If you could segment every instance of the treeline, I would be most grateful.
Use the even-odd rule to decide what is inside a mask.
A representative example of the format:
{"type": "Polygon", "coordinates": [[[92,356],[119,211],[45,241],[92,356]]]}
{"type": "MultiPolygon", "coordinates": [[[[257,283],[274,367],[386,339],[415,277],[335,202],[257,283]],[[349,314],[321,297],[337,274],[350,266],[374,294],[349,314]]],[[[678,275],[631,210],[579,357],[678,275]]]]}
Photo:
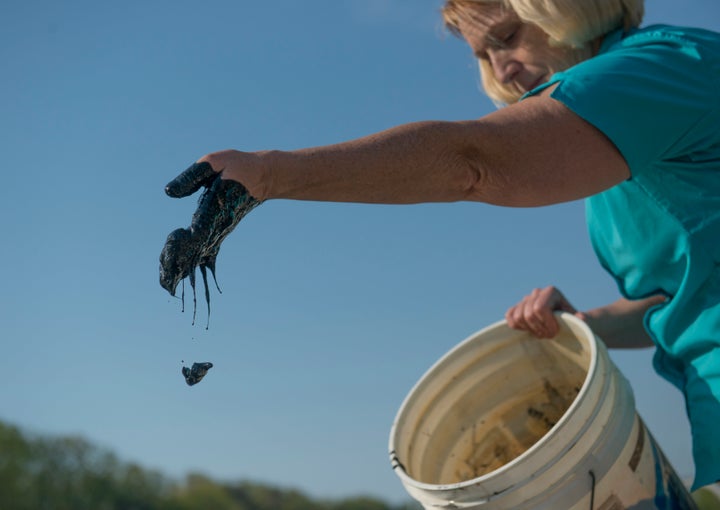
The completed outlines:
{"type": "Polygon", "coordinates": [[[50,438],[30,435],[13,426],[0,422],[0,510],[408,510],[421,508],[413,503],[399,506],[391,506],[377,499],[360,497],[333,501],[320,501],[311,499],[299,491],[282,489],[250,482],[219,483],[199,474],[190,475],[180,482],[136,464],[121,461],[111,452],[97,447],[84,439],[76,437],[50,438]]]}

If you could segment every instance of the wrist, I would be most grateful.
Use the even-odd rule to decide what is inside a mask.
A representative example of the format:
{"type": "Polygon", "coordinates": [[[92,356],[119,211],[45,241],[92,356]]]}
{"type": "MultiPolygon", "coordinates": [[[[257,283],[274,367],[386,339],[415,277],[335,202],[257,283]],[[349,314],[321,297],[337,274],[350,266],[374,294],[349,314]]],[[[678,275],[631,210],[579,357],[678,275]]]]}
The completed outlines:
{"type": "Polygon", "coordinates": [[[248,175],[246,187],[251,195],[260,201],[264,201],[275,197],[274,193],[273,178],[273,169],[277,164],[277,155],[278,151],[262,151],[249,154],[253,159],[251,166],[252,170],[252,176],[248,175]]]}
{"type": "Polygon", "coordinates": [[[272,176],[271,171],[273,164],[269,155],[273,151],[253,152],[245,152],[233,150],[228,152],[226,150],[222,161],[218,161],[218,165],[222,173],[222,178],[234,180],[243,185],[246,189],[250,196],[261,202],[273,197],[271,189],[272,176]]]}

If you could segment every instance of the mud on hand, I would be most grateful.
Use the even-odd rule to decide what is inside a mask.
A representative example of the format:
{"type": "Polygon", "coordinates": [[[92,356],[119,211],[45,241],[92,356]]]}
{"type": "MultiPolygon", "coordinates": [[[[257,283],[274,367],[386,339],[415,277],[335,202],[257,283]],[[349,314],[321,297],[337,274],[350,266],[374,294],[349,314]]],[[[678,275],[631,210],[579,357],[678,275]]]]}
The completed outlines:
{"type": "MultiPolygon", "coordinates": [[[[168,184],[165,189],[167,195],[174,198],[186,197],[205,187],[189,227],[176,229],[169,234],[160,255],[160,285],[175,297],[178,284],[185,278],[189,278],[193,293],[193,325],[195,321],[196,309],[195,270],[198,266],[202,274],[208,311],[208,325],[210,310],[210,298],[207,277],[207,268],[211,272],[216,285],[215,270],[216,260],[222,241],[232,231],[242,218],[261,202],[251,196],[243,185],[235,181],[221,179],[219,173],[214,171],[208,162],[195,163],[168,184]]],[[[184,286],[182,297],[184,309],[184,286]]]]}

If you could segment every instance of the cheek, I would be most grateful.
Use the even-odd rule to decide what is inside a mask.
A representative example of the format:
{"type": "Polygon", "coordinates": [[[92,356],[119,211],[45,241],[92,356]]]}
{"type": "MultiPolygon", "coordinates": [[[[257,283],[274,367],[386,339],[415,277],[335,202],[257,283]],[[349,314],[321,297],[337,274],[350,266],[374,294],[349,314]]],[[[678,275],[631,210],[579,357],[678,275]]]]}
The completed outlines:
{"type": "Polygon", "coordinates": [[[555,47],[550,49],[548,56],[548,61],[552,63],[552,70],[556,72],[565,70],[574,65],[585,60],[589,57],[590,49],[588,48],[575,49],[569,48],[559,48],[555,47]]]}
{"type": "Polygon", "coordinates": [[[571,60],[571,58],[565,49],[550,45],[548,36],[540,29],[534,26],[529,26],[525,35],[525,39],[522,45],[527,53],[526,62],[534,67],[545,69],[557,70],[568,67],[571,60]]]}
{"type": "Polygon", "coordinates": [[[545,59],[549,67],[555,70],[566,69],[570,64],[570,59],[566,51],[561,50],[557,48],[548,48],[546,52],[545,59]]]}
{"type": "Polygon", "coordinates": [[[575,53],[568,49],[555,47],[551,47],[545,44],[539,47],[537,46],[532,50],[529,51],[528,62],[530,65],[539,69],[549,70],[555,72],[567,69],[579,61],[575,53]]]}

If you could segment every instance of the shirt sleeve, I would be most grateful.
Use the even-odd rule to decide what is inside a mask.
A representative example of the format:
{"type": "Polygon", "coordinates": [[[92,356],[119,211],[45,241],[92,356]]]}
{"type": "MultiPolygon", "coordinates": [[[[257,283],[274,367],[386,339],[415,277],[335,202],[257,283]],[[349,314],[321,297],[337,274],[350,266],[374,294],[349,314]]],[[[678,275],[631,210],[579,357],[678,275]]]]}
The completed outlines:
{"type": "Polygon", "coordinates": [[[618,41],[603,53],[554,76],[549,84],[558,83],[551,96],[599,129],[613,142],[625,159],[633,176],[655,162],[685,157],[697,149],[712,124],[708,119],[712,108],[716,119],[718,110],[718,68],[705,60],[696,42],[677,33],[658,30],[643,32],[618,41]]]}

